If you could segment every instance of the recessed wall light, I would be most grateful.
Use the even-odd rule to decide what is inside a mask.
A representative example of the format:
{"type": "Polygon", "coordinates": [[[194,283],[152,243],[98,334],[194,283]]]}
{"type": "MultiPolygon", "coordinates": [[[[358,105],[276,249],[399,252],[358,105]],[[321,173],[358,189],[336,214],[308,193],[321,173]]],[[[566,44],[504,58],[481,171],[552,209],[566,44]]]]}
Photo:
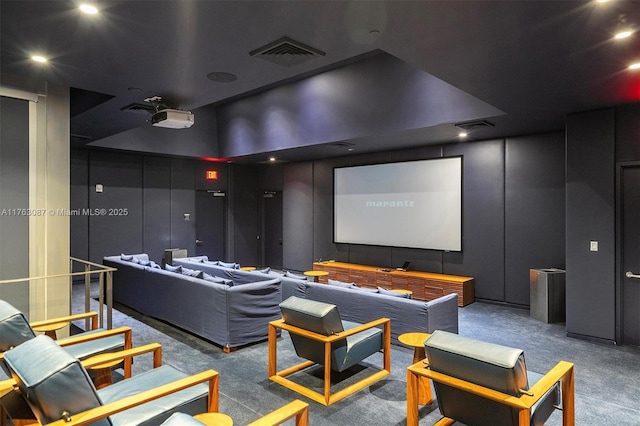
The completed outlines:
{"type": "Polygon", "coordinates": [[[639,70],[640,68],[640,62],[630,64],[628,68],[631,70],[639,70]]]}
{"type": "Polygon", "coordinates": [[[44,57],[40,55],[34,55],[30,58],[34,61],[40,63],[44,63],[48,62],[47,58],[44,57]]]}
{"type": "Polygon", "coordinates": [[[83,13],[91,15],[94,15],[98,13],[98,8],[90,4],[81,4],[79,7],[79,8],[83,13]]]}
{"type": "Polygon", "coordinates": [[[621,31],[615,34],[614,38],[617,39],[624,39],[630,37],[633,33],[633,31],[629,30],[624,30],[626,31],[621,31]]]}

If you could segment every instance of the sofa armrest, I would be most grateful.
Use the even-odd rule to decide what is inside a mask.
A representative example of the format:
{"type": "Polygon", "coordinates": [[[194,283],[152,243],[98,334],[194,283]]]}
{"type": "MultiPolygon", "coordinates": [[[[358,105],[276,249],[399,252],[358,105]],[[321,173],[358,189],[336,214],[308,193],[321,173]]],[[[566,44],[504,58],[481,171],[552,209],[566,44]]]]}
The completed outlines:
{"type": "Polygon", "coordinates": [[[455,292],[430,301],[427,304],[428,328],[427,332],[431,333],[436,330],[442,330],[458,334],[458,296],[455,292]]]}

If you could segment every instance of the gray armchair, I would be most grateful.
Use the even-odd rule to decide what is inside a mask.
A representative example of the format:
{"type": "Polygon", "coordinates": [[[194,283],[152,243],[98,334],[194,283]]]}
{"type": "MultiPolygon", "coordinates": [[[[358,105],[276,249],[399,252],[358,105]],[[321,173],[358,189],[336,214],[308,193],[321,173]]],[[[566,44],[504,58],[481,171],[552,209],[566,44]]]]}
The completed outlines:
{"type": "MultiPolygon", "coordinates": [[[[155,357],[153,369],[98,390],[94,387],[82,363],[91,364],[91,360],[81,362],[72,356],[47,336],[38,336],[4,353],[5,361],[13,378],[0,383],[0,408],[14,418],[13,413],[24,414],[24,410],[15,409],[26,404],[34,418],[29,424],[38,425],[63,426],[94,424],[100,426],[111,426],[158,425],[175,412],[193,414],[218,411],[218,373],[212,370],[189,376],[168,365],[159,365],[155,357]]],[[[130,356],[136,349],[129,349],[126,355],[117,353],[112,356],[130,356]]]]}
{"type": "Polygon", "coordinates": [[[442,331],[435,331],[425,342],[427,360],[409,367],[407,379],[408,392],[407,399],[408,408],[407,425],[418,425],[417,412],[418,388],[417,383],[420,378],[427,377],[433,381],[439,408],[444,418],[437,425],[449,425],[457,421],[470,426],[490,424],[494,426],[509,425],[543,425],[557,407],[563,409],[563,425],[574,425],[574,387],[573,364],[561,361],[545,375],[526,370],[523,350],[480,341],[442,331]]]}
{"type": "MultiPolygon", "coordinates": [[[[33,328],[44,324],[69,322],[87,318],[91,319],[92,329],[66,338],[55,341],[74,357],[82,360],[100,354],[128,349],[132,348],[132,332],[130,327],[125,327],[109,330],[97,329],[97,312],[90,312],[42,321],[35,323],[29,323],[22,312],[6,301],[0,299],[0,367],[8,373],[2,361],[4,352],[29,340],[34,338],[37,334],[33,328]]],[[[125,359],[124,366],[125,377],[131,377],[131,362],[125,359]]]]}
{"type": "Polygon", "coordinates": [[[271,380],[312,399],[324,405],[330,405],[390,374],[390,319],[383,318],[364,324],[342,321],[335,305],[291,296],[279,305],[284,319],[270,322],[269,327],[269,358],[268,373],[271,380]],[[381,350],[383,351],[383,368],[340,391],[331,394],[331,371],[342,372],[381,350]],[[280,329],[288,331],[298,356],[308,360],[278,373],[276,363],[277,351],[277,332],[280,329]],[[324,365],[324,390],[322,394],[290,380],[285,377],[316,364],[324,365]]]}

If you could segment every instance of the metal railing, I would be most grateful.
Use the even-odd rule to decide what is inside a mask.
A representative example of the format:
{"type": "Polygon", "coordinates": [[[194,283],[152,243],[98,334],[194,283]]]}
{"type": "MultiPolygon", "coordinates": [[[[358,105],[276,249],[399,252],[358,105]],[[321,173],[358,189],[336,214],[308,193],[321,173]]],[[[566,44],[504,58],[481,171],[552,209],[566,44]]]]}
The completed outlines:
{"type": "MultiPolygon", "coordinates": [[[[117,270],[111,267],[72,257],[70,257],[69,271],[73,271],[75,264],[79,263],[84,271],[66,273],[35,277],[0,280],[0,285],[46,279],[69,277],[70,302],[69,311],[72,312],[73,293],[73,277],[84,276],[85,293],[84,308],[85,312],[90,311],[92,276],[98,275],[98,279],[99,291],[98,300],[100,307],[98,313],[99,323],[99,327],[104,328],[104,306],[106,302],[107,329],[112,329],[112,320],[113,298],[112,294],[113,284],[113,272],[117,270]]],[[[85,319],[85,329],[89,330],[89,319],[85,319]]]]}

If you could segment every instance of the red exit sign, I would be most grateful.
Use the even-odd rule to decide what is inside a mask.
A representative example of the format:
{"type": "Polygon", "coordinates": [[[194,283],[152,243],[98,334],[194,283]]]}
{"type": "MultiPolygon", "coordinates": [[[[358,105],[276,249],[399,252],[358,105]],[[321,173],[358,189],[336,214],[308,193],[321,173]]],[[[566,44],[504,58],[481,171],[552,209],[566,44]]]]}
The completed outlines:
{"type": "Polygon", "coordinates": [[[218,171],[216,170],[206,170],[205,175],[205,179],[208,180],[213,181],[218,180],[218,171]]]}

